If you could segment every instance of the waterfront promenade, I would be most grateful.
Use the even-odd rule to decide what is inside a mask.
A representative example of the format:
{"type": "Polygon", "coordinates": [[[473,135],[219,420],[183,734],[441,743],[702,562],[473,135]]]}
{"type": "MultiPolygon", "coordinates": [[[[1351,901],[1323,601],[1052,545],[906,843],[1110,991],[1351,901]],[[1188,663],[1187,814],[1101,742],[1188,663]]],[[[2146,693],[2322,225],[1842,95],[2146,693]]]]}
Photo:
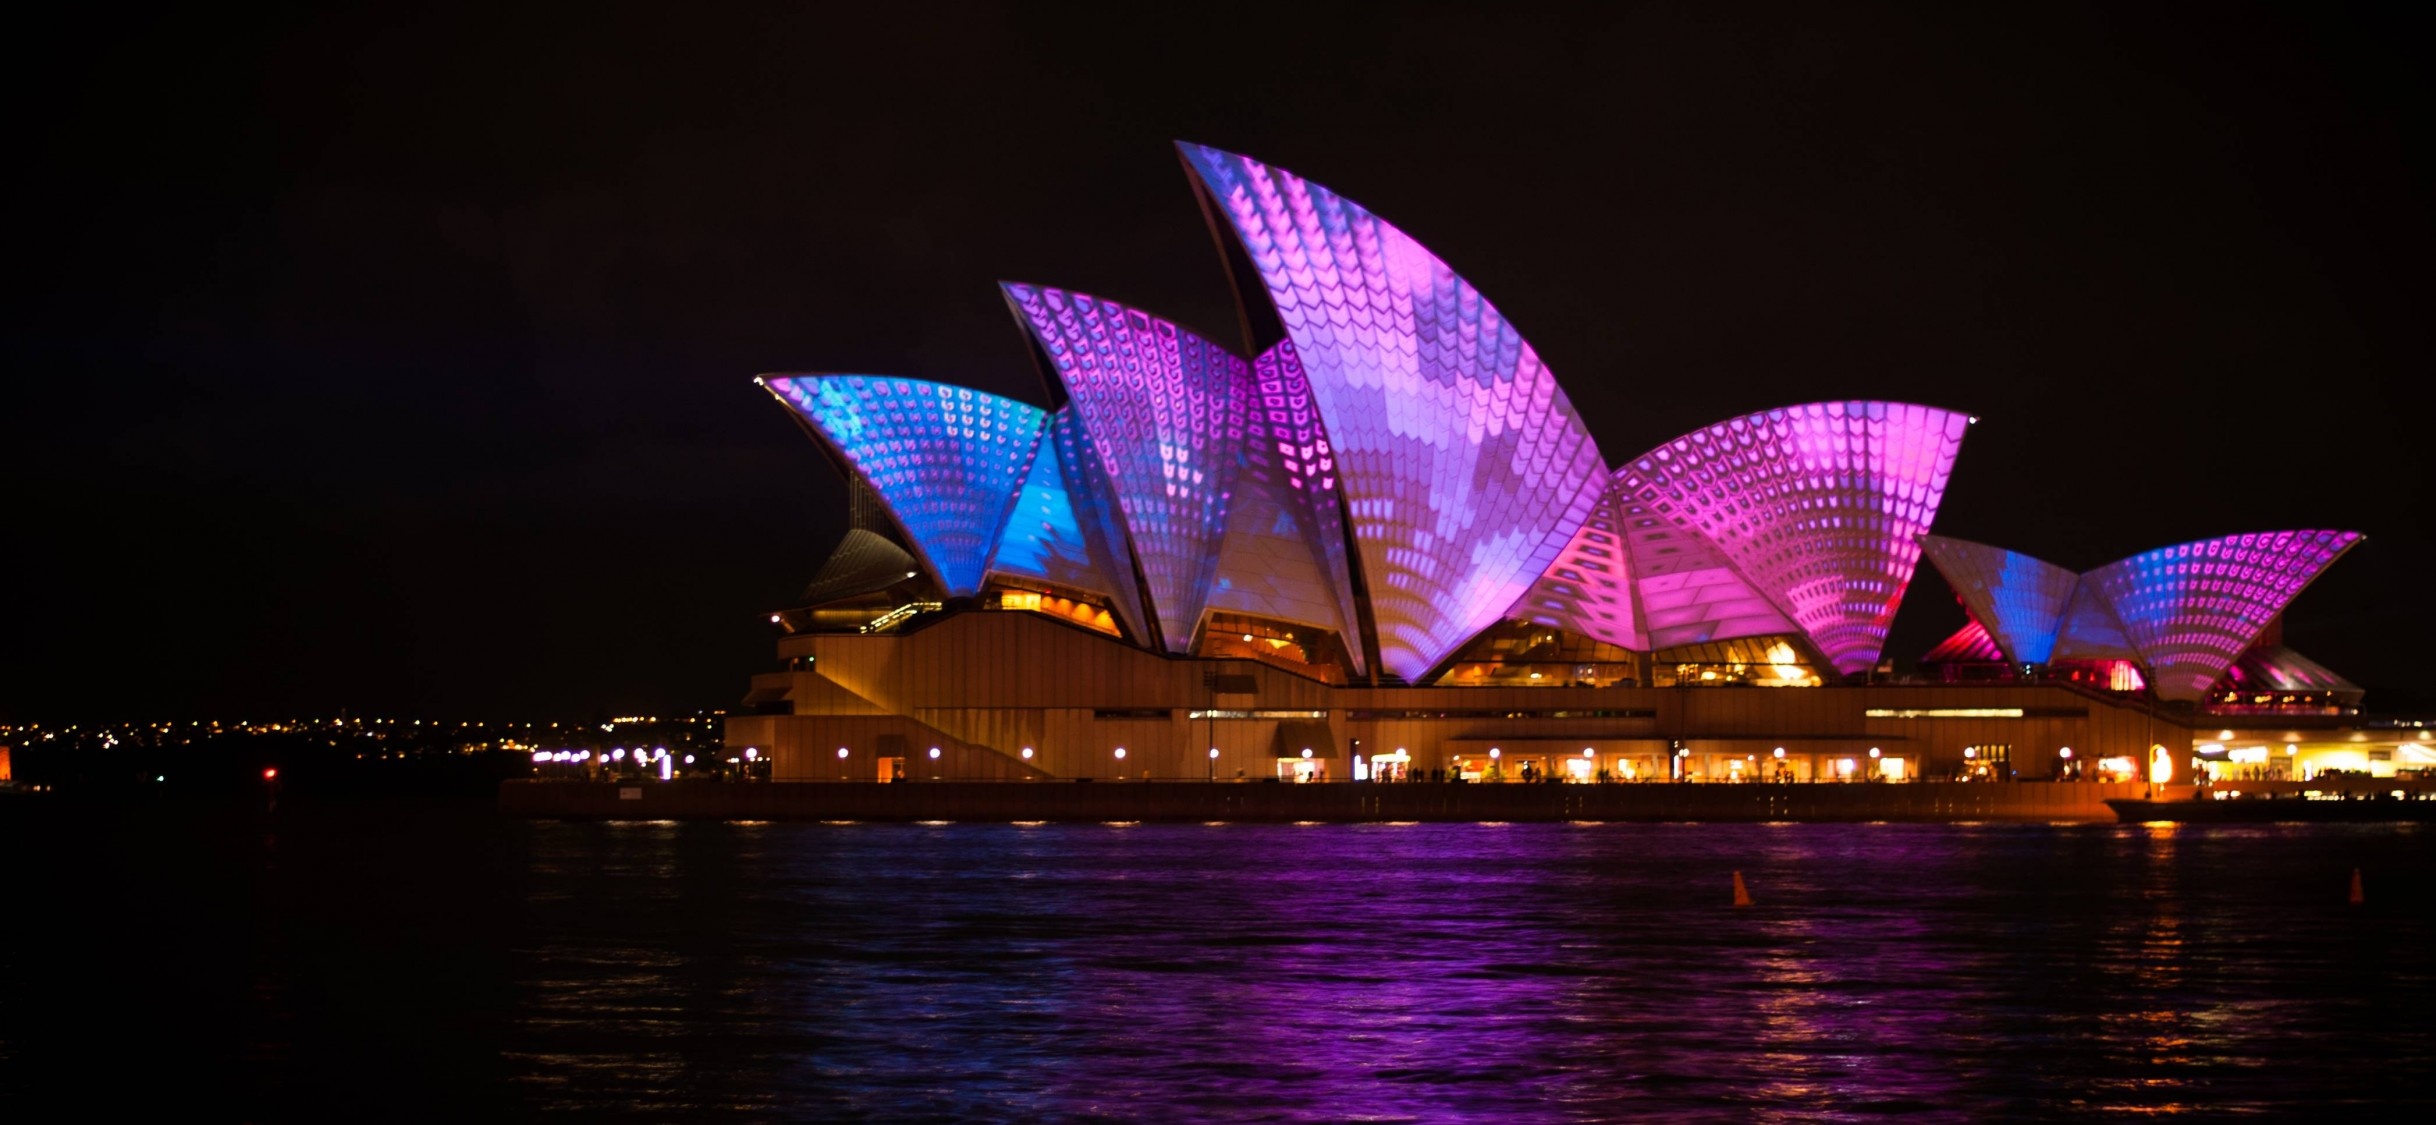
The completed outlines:
{"type": "Polygon", "coordinates": [[[648,820],[683,819],[802,819],[876,821],[1417,822],[1695,821],[2112,822],[2107,798],[2188,797],[2190,787],[2092,782],[1837,784],[1291,784],[1179,781],[842,783],[605,782],[512,780],[500,786],[500,808],[509,815],[533,818],[648,820]]]}

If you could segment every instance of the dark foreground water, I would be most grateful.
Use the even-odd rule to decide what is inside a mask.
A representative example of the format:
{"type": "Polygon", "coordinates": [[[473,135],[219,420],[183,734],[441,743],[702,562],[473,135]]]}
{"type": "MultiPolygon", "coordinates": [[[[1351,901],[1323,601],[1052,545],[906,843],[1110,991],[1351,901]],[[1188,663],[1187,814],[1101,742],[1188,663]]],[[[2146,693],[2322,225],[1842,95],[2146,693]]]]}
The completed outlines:
{"type": "Polygon", "coordinates": [[[0,1104],[82,1118],[140,1105],[185,1119],[464,1119],[566,1110],[667,1120],[726,1111],[827,1120],[1453,1120],[2118,1118],[2158,1113],[2408,1117],[2436,1105],[2436,847],[2416,828],[1812,825],[1116,826],[514,823],[468,804],[292,805],[268,820],[167,805],[94,814],[0,808],[0,1104]],[[2345,902],[2352,868],[2364,870],[2367,903],[2345,902]],[[1759,901],[1729,906],[1737,869],[1759,901]]]}

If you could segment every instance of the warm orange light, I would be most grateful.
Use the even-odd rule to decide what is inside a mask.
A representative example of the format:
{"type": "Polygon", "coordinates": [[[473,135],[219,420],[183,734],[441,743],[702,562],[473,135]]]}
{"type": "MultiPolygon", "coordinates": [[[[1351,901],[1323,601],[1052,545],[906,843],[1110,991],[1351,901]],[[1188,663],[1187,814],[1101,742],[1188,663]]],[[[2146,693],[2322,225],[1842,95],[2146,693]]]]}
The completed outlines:
{"type": "Polygon", "coordinates": [[[2173,774],[2172,756],[2164,746],[2155,746],[2152,750],[2150,782],[2162,785],[2171,781],[2173,774]]]}

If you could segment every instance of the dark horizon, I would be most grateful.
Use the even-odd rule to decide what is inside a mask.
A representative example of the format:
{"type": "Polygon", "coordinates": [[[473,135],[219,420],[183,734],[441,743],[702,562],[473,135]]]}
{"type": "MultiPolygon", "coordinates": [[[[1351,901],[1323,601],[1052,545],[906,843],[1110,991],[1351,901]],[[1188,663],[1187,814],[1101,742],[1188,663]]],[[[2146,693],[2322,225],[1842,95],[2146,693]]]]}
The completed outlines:
{"type": "MultiPolygon", "coordinates": [[[[7,79],[43,115],[12,195],[36,285],[9,343],[26,394],[5,480],[29,610],[7,666],[0,721],[367,714],[507,720],[729,706],[772,655],[764,614],[801,588],[844,526],[844,484],[751,376],[793,370],[909,375],[1041,401],[1040,379],[995,287],[1002,277],[1104,293],[1230,340],[1236,319],[1224,272],[1169,142],[1187,138],[1259,157],[1359,199],[1446,258],[1521,327],[1584,415],[1611,465],[1700,425],[1766,407],[1831,398],[1910,399],[1978,414],[1935,528],[2081,568],[2200,536],[2312,526],[2368,534],[2293,606],[2287,643],[2365,687],[2372,712],[2436,708],[2435,603],[2420,580],[2431,543],[2413,381],[2429,372],[2430,127],[2416,29],[2371,10],[1987,13],[1781,12],[1764,21],[1647,10],[1568,18],[1303,13],[1290,24],[1095,22],[982,7],[898,23],[784,8],[704,14],[605,6],[573,26],[536,14],[353,7],[325,13],[118,20],[64,12],[27,39],[44,63],[7,79]]],[[[1920,567],[1885,654],[1904,669],[1963,620],[1942,580],[1920,567]]]]}

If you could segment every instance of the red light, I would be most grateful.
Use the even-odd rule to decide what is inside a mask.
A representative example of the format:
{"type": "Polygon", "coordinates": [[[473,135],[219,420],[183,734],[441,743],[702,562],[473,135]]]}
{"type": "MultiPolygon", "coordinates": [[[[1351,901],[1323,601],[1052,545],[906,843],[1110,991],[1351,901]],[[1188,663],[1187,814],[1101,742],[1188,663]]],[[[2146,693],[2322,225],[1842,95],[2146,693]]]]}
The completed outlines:
{"type": "Polygon", "coordinates": [[[265,781],[275,780],[279,771],[274,767],[263,769],[263,777],[265,781]]]}

